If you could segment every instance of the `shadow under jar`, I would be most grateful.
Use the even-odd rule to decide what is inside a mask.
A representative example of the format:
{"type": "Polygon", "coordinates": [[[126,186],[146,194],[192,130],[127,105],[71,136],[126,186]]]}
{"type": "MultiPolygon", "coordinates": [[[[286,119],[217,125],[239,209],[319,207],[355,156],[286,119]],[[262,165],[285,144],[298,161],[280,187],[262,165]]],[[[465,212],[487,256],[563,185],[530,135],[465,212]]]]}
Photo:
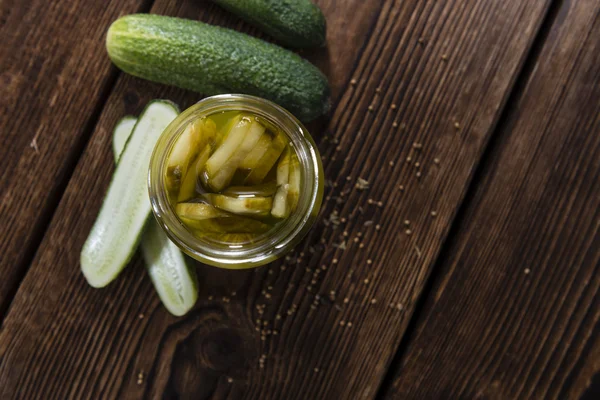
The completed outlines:
{"type": "Polygon", "coordinates": [[[184,111],[167,127],[157,142],[151,160],[149,174],[149,193],[153,212],[159,224],[173,242],[188,255],[204,263],[223,268],[236,269],[257,267],[272,261],[293,249],[309,230],[318,215],[323,195],[323,168],[315,143],[306,129],[292,114],[270,101],[247,95],[230,94],[209,97],[184,111]]]}

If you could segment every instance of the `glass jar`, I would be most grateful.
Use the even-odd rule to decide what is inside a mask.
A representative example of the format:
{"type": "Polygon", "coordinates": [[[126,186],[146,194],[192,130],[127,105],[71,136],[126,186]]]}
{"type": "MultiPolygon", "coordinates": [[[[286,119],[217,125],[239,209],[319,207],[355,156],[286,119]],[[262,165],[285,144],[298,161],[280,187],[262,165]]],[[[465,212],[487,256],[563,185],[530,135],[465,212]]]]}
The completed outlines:
{"type": "Polygon", "coordinates": [[[152,209],[157,221],[168,236],[181,250],[196,260],[218,267],[232,269],[252,268],[271,262],[294,248],[306,234],[316,220],[322,202],[324,175],[320,155],[312,138],[306,129],[292,114],[281,107],[267,100],[252,96],[236,94],[228,94],[208,97],[181,113],[164,131],[155,146],[149,167],[149,192],[152,209]],[[251,244],[237,245],[218,244],[213,241],[205,241],[193,235],[178,218],[170,202],[165,187],[165,172],[170,152],[187,125],[198,118],[225,111],[242,111],[249,112],[267,120],[278,128],[290,139],[291,145],[297,154],[301,168],[301,188],[296,210],[280,224],[251,244]]]}

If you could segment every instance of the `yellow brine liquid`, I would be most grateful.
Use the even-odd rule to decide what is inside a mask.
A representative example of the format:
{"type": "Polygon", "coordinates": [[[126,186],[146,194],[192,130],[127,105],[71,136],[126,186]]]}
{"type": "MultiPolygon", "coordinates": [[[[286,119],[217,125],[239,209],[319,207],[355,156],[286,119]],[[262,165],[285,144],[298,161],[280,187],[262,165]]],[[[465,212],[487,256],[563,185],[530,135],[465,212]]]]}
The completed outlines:
{"type": "Polygon", "coordinates": [[[179,219],[189,231],[199,238],[225,245],[241,245],[252,242],[274,229],[294,212],[298,202],[301,180],[301,170],[297,155],[286,135],[266,120],[250,113],[233,111],[226,111],[199,118],[188,124],[172,148],[168,158],[165,180],[170,203],[179,219]]]}

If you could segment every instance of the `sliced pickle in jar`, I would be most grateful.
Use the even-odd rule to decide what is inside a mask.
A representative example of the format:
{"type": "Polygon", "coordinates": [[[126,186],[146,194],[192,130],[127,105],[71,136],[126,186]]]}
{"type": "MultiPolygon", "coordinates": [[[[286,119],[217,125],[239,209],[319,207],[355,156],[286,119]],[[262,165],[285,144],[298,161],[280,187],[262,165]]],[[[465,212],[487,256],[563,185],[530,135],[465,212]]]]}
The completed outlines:
{"type": "Polygon", "coordinates": [[[176,213],[180,218],[184,218],[188,220],[195,220],[200,221],[213,218],[226,218],[232,216],[232,215],[218,209],[208,204],[204,203],[190,203],[179,203],[175,208],[176,213]]]}
{"type": "Polygon", "coordinates": [[[272,196],[276,193],[277,189],[277,185],[273,182],[268,182],[263,184],[248,186],[230,186],[223,191],[222,194],[235,197],[251,197],[258,196],[267,197],[272,196]]]}
{"type": "Polygon", "coordinates": [[[290,211],[294,211],[297,207],[299,196],[301,181],[301,173],[300,164],[296,154],[295,153],[291,155],[289,173],[289,192],[288,196],[289,204],[290,211]]]}
{"type": "Polygon", "coordinates": [[[269,148],[261,158],[256,167],[251,169],[245,180],[245,184],[250,185],[261,184],[269,172],[273,167],[279,158],[287,144],[287,143],[282,134],[278,133],[274,138],[269,148]]]}
{"type": "Polygon", "coordinates": [[[189,163],[193,160],[201,149],[208,143],[214,140],[216,133],[216,124],[211,120],[207,118],[202,118],[188,125],[185,130],[178,139],[169,155],[167,166],[166,182],[167,186],[170,191],[178,191],[187,171],[189,163]]]}
{"type": "Polygon", "coordinates": [[[203,195],[211,205],[225,211],[240,215],[253,216],[266,216],[269,214],[272,207],[272,197],[234,197],[221,194],[212,194],[208,193],[203,195]]]}
{"type": "Polygon", "coordinates": [[[276,218],[285,218],[289,216],[291,209],[290,211],[288,196],[289,198],[289,184],[285,183],[278,188],[273,200],[273,204],[271,212],[272,216],[276,218]]]}
{"type": "Polygon", "coordinates": [[[178,202],[186,201],[192,198],[196,195],[196,188],[199,175],[203,169],[210,155],[212,148],[211,144],[206,144],[204,148],[192,163],[187,172],[182,182],[177,199],[178,202]]]}
{"type": "MultiPolygon", "coordinates": [[[[219,191],[229,185],[234,175],[240,164],[251,150],[255,147],[257,143],[263,134],[265,129],[262,125],[255,121],[251,121],[249,126],[245,131],[243,141],[231,152],[227,161],[222,164],[218,170],[211,169],[217,173],[208,173],[207,176],[207,183],[214,189],[219,191]]],[[[221,147],[226,146],[225,141],[221,147]]],[[[245,121],[243,117],[241,121],[245,121]]],[[[207,165],[207,172],[208,172],[208,163],[207,165]]]]}
{"type": "Polygon", "coordinates": [[[256,167],[266,152],[268,151],[273,139],[271,135],[266,130],[257,143],[254,147],[246,156],[239,165],[239,169],[251,169],[256,167]]]}
{"type": "Polygon", "coordinates": [[[219,217],[202,220],[195,220],[184,218],[181,219],[194,233],[200,236],[205,236],[206,234],[221,233],[249,233],[258,234],[267,232],[271,227],[267,224],[254,219],[233,215],[230,215],[226,217],[219,217]]]}

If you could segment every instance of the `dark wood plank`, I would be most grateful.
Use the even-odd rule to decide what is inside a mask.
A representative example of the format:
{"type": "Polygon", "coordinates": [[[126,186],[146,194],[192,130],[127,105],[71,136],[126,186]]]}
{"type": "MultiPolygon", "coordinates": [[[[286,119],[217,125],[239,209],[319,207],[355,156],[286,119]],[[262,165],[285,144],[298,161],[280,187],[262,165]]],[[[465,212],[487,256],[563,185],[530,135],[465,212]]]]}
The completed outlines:
{"type": "Polygon", "coordinates": [[[563,1],[524,91],[504,123],[471,202],[441,266],[441,271],[416,326],[415,332],[400,363],[396,378],[386,398],[409,399],[473,398],[492,399],[577,399],[600,371],[600,169],[600,3],[592,0],[563,1]]]}
{"type": "Polygon", "coordinates": [[[144,0],[115,0],[99,2],[76,1],[5,0],[0,3],[0,178],[0,252],[0,316],[4,312],[11,297],[30,261],[52,212],[57,205],[72,168],[93,128],[98,108],[105,100],[103,93],[111,88],[117,72],[106,58],[104,48],[104,34],[111,21],[123,13],[133,13],[144,4],[144,0]]]}
{"type": "MultiPolygon", "coordinates": [[[[228,271],[199,266],[201,298],[195,310],[184,319],[170,317],[161,306],[139,262],[129,267],[116,282],[102,291],[88,288],[78,269],[79,252],[96,215],[111,173],[110,128],[132,103],[136,112],[151,96],[169,97],[187,106],[198,97],[124,76],[111,96],[39,250],[5,320],[0,339],[0,397],[9,397],[19,389],[28,397],[55,395],[59,397],[142,397],[299,399],[334,398],[338,399],[373,398],[399,342],[469,180],[548,5],[549,1],[459,0],[447,1],[368,1],[321,1],[331,27],[342,29],[349,20],[348,30],[330,34],[330,74],[342,94],[324,134],[313,124],[325,159],[327,177],[332,180],[322,218],[305,242],[288,259],[251,271],[228,271]],[[371,31],[364,46],[352,43],[354,24],[371,31]],[[358,176],[370,181],[371,189],[363,191],[353,189],[358,176]],[[333,212],[338,211],[340,225],[331,222],[333,212]],[[411,235],[403,234],[407,218],[410,222],[411,235]],[[346,250],[333,247],[346,239],[346,250]]],[[[154,5],[153,12],[192,17],[205,6],[198,2],[159,1],[154,5]]]]}

